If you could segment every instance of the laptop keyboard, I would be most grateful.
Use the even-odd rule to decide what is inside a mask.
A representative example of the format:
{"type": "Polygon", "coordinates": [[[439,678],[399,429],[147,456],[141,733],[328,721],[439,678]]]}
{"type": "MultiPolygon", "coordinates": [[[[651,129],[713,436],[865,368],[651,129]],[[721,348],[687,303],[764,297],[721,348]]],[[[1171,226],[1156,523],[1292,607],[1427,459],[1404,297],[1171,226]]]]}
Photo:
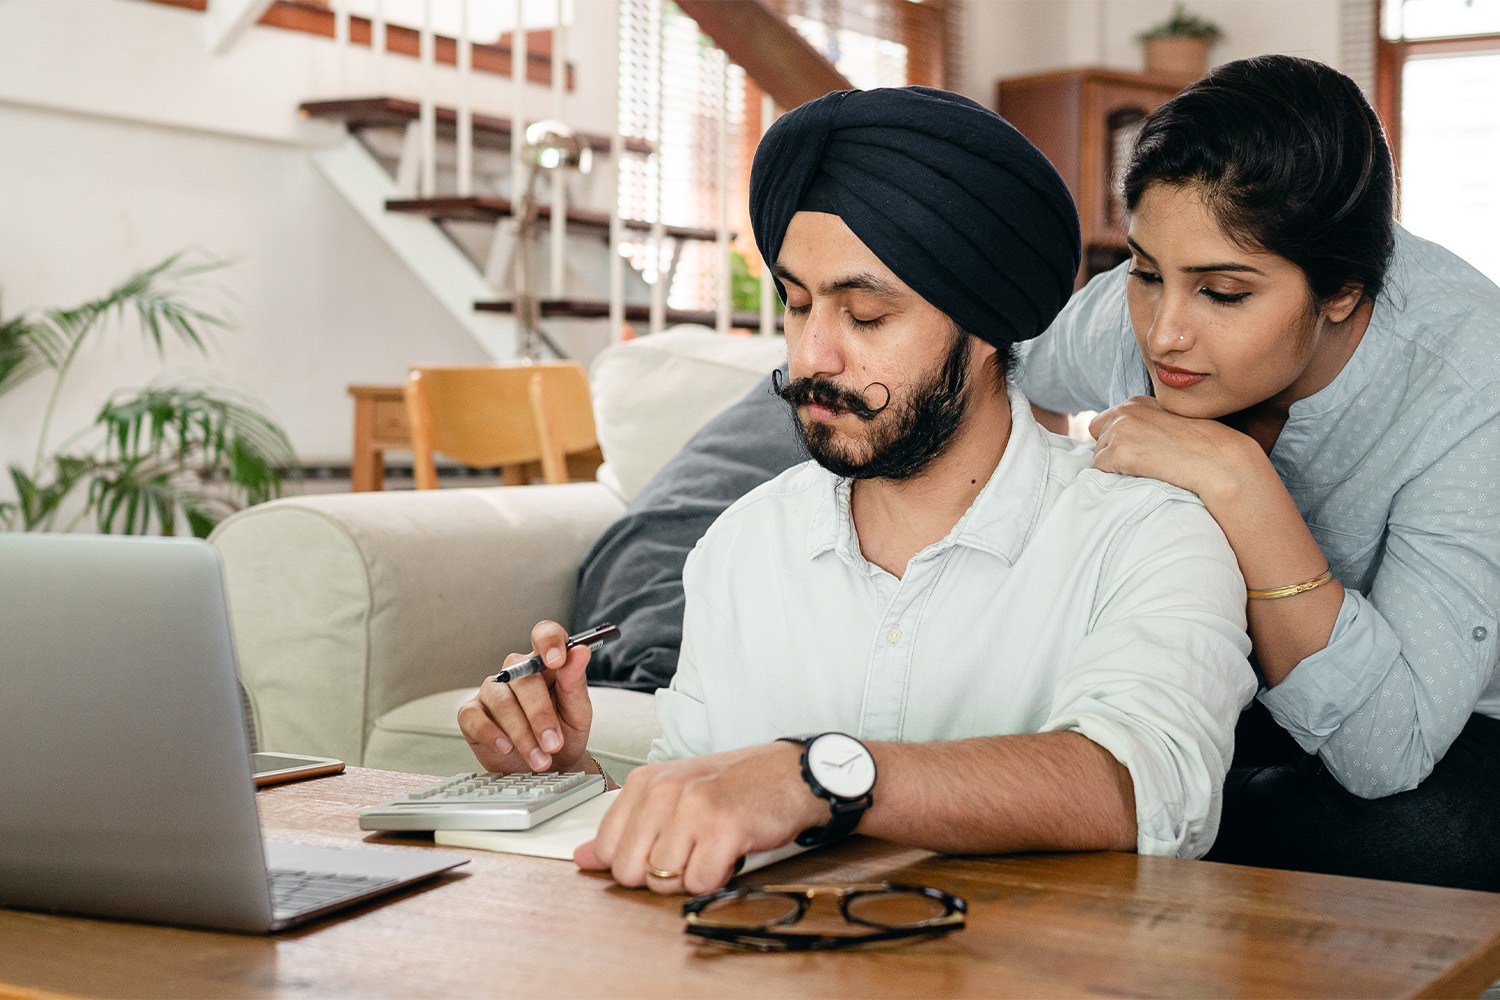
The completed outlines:
{"type": "Polygon", "coordinates": [[[471,773],[459,774],[395,800],[360,811],[360,828],[379,830],[524,830],[600,794],[606,789],[603,776],[577,772],[560,773],[520,774],[471,773]]]}
{"type": "Polygon", "coordinates": [[[285,869],[269,869],[273,909],[277,916],[307,912],[395,885],[399,879],[285,869]]]}

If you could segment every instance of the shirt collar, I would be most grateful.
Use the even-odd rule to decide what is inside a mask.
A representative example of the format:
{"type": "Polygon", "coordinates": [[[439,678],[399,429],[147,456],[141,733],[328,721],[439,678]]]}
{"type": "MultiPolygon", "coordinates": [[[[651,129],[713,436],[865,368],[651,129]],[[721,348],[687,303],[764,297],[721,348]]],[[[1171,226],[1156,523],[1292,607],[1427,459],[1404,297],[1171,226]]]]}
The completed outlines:
{"type": "Polygon", "coordinates": [[[1405,270],[1408,247],[1413,238],[1404,228],[1395,224],[1395,249],[1386,279],[1386,287],[1376,299],[1368,324],[1353,354],[1329,384],[1313,394],[1291,404],[1288,413],[1288,425],[1342,409],[1380,373],[1389,369],[1388,355],[1395,349],[1397,338],[1390,334],[1388,327],[1398,308],[1391,295],[1400,295],[1406,279],[1405,270]]]}
{"type": "MultiPolygon", "coordinates": [[[[1050,464],[1050,448],[1045,431],[1035,422],[1028,399],[1014,385],[1006,383],[1012,426],[1004,453],[994,473],[946,537],[913,556],[913,562],[959,545],[986,552],[1010,563],[1020,556],[1040,516],[1050,464]]],[[[868,566],[861,553],[850,504],[851,480],[819,469],[826,481],[809,525],[808,540],[809,560],[833,551],[855,568],[868,566]]]]}

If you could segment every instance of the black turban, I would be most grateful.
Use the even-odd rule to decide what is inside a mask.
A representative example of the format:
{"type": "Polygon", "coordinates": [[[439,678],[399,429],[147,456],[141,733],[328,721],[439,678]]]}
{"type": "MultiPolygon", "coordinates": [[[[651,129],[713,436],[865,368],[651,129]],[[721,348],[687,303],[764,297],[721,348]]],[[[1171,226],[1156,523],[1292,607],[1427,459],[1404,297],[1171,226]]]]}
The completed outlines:
{"type": "Polygon", "coordinates": [[[1001,348],[1042,334],[1071,294],[1081,254],[1079,223],[1073,200],[1055,169],[1035,147],[997,114],[960,95],[924,87],[833,92],[786,113],[767,131],[755,155],[750,182],[750,211],[757,244],[768,266],[776,262],[787,227],[797,210],[834,213],[901,280],[964,329],[1001,348]]]}

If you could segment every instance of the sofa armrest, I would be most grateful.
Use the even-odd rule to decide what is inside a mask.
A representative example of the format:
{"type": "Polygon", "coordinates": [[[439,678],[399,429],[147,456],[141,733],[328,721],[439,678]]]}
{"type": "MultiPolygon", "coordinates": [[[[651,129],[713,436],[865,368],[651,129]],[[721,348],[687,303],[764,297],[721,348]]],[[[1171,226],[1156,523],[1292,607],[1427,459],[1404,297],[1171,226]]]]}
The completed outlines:
{"type": "Polygon", "coordinates": [[[284,499],[250,508],[225,520],[209,538],[221,553],[241,676],[252,703],[260,745],[266,749],[326,755],[361,764],[374,720],[393,708],[432,693],[475,684],[498,669],[506,653],[530,648],[530,626],[544,617],[567,623],[573,603],[578,565],[594,538],[625,509],[618,497],[598,482],[559,485],[325,495],[284,499]]]}

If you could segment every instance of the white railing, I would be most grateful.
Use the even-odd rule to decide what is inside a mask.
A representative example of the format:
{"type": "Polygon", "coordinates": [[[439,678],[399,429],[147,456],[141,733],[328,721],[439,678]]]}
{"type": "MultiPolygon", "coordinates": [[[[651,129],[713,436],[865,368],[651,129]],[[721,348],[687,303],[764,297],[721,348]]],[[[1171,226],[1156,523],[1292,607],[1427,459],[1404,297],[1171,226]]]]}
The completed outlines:
{"type": "MultiPolygon", "coordinates": [[[[473,58],[470,34],[472,0],[423,0],[419,30],[420,110],[416,136],[419,160],[414,185],[425,199],[437,194],[435,7],[441,4],[457,15],[455,64],[457,104],[456,187],[459,197],[474,193],[474,160],[472,90],[473,58]]],[[[729,184],[730,137],[728,103],[730,63],[722,58],[720,117],[717,141],[717,262],[716,328],[726,332],[731,326],[732,302],[729,184]]],[[[512,202],[519,210],[528,169],[526,158],[527,51],[526,0],[514,0],[511,63],[511,132],[510,169],[512,202]]],[[[662,217],[664,172],[659,168],[650,172],[654,182],[649,258],[654,264],[647,329],[654,334],[664,328],[668,293],[676,261],[662,217]]],[[[563,171],[552,171],[550,243],[550,295],[562,298],[566,292],[567,185],[563,171]]],[[[619,338],[624,328],[624,260],[622,253],[625,237],[617,189],[610,212],[609,322],[611,338],[619,338]]],[[[553,0],[550,96],[550,117],[565,122],[568,60],[568,22],[563,0],[553,0]]],[[[367,0],[370,25],[370,82],[377,94],[385,92],[388,25],[383,0],[367,0]]],[[[350,0],[332,0],[339,94],[347,97],[353,90],[350,68],[351,30],[350,0]]],[[[777,332],[773,293],[769,276],[761,282],[760,333],[767,336],[777,332]]],[[[609,148],[618,188],[619,164],[626,153],[625,137],[620,133],[618,107],[609,148]]],[[[775,114],[770,97],[762,97],[762,123],[767,127],[775,114]]],[[[656,44],[663,51],[663,27],[658,23],[656,44]]],[[[658,72],[665,77],[665,59],[657,59],[658,72]]],[[[660,78],[655,89],[659,104],[663,90],[660,78]]],[[[518,245],[512,253],[527,252],[518,245]]]]}

